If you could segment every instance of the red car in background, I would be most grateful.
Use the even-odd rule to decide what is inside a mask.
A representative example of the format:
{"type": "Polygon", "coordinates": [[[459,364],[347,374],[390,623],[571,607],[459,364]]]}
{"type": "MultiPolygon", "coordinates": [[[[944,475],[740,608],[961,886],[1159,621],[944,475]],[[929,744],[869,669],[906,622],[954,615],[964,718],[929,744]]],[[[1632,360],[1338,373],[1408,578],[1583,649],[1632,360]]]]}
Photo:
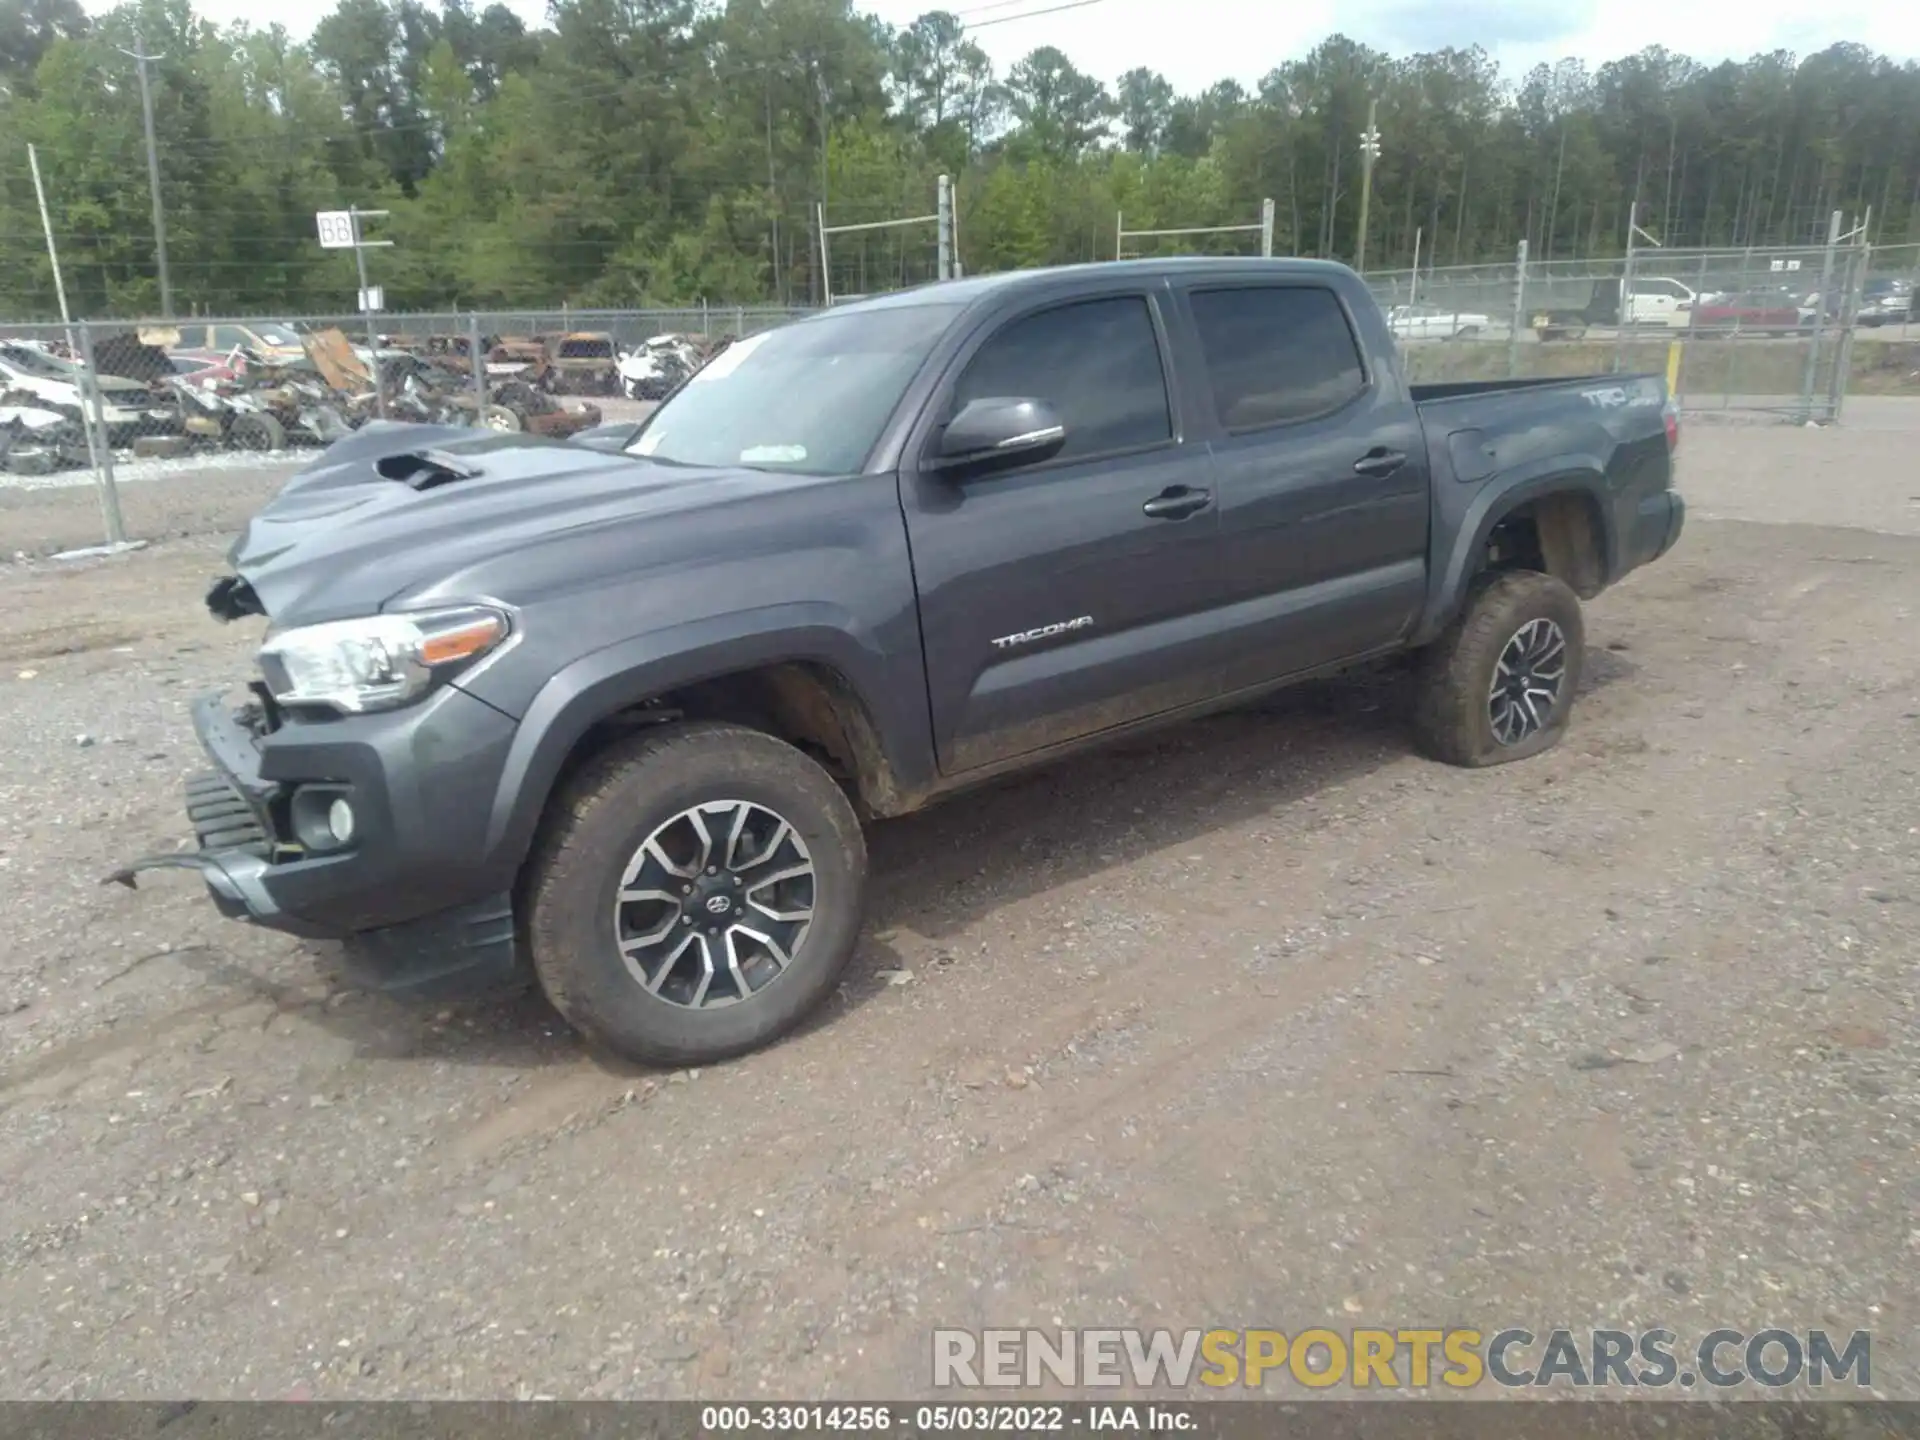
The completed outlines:
{"type": "Polygon", "coordinates": [[[1763,292],[1696,300],[1692,310],[1691,330],[1711,336],[1756,335],[1791,336],[1799,333],[1803,325],[1802,311],[1792,296],[1783,292],[1763,292]]]}
{"type": "Polygon", "coordinates": [[[190,383],[201,386],[235,381],[244,376],[246,369],[245,355],[237,350],[230,353],[207,351],[175,350],[168,357],[179,376],[190,383]]]}

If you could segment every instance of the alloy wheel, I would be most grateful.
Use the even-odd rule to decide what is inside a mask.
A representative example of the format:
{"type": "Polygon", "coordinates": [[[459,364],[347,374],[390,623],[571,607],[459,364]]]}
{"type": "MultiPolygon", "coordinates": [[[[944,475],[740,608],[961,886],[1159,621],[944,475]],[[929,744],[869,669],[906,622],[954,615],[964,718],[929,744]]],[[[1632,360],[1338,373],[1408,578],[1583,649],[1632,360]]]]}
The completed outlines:
{"type": "Polygon", "coordinates": [[[691,1010],[738,1003],[752,997],[784,972],[804,944],[815,906],[815,867],[804,840],[786,819],[766,806],[742,800],[718,800],[691,807],[658,826],[636,850],[623,871],[614,914],[615,939],[627,971],[649,994],[691,1010]]]}
{"type": "Polygon", "coordinates": [[[1548,725],[1559,704],[1566,679],[1567,641],[1557,622],[1541,616],[1521,626],[1502,649],[1488,694],[1488,714],[1494,739],[1502,746],[1512,746],[1533,737],[1548,725]]]}

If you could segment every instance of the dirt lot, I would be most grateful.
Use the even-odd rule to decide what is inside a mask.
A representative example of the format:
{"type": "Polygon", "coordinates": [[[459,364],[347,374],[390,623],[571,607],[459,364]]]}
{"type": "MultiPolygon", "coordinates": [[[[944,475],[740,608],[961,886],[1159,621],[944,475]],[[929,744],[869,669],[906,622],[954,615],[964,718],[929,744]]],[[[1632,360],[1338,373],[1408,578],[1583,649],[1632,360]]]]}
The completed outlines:
{"type": "Polygon", "coordinates": [[[226,538],[206,533],[103,563],[0,565],[0,1229],[0,1394],[17,1397],[909,1395],[927,1391],[933,1325],[1575,1325],[1871,1328],[1875,1391],[1920,1399],[1920,965],[1920,493],[1912,432],[1883,412],[1878,427],[1838,432],[1693,428],[1682,471],[1697,516],[1676,553],[1591,607],[1588,689],[1568,742],[1534,763],[1467,774],[1410,755],[1393,678],[1350,679],[1130,745],[876,830],[874,922],[838,999],[788,1044],[722,1068],[668,1076],[610,1068],[589,1057],[537,999],[416,1012],[336,987],[326,954],[219,921],[189,876],[161,875],[136,894],[97,883],[114,861],[179,841],[178,782],[195,766],[187,699],[244,676],[253,634],[212,624],[198,606],[226,538]]]}

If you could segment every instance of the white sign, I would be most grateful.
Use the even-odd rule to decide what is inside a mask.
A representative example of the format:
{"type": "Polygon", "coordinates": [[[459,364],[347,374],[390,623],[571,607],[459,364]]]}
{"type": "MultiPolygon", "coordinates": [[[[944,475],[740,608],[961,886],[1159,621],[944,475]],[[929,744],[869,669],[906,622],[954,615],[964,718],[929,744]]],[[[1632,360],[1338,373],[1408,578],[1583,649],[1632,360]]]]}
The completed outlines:
{"type": "Polygon", "coordinates": [[[359,291],[359,305],[362,312],[377,312],[384,310],[384,298],[383,287],[373,286],[359,291]]]}
{"type": "Polygon", "coordinates": [[[1801,261],[1797,259],[1784,260],[1775,259],[1770,262],[1770,268],[1771,272],[1796,271],[1801,270],[1801,261]]]}
{"type": "Polygon", "coordinates": [[[353,248],[356,242],[354,217],[351,211],[316,211],[316,223],[321,248],[353,248]]]}

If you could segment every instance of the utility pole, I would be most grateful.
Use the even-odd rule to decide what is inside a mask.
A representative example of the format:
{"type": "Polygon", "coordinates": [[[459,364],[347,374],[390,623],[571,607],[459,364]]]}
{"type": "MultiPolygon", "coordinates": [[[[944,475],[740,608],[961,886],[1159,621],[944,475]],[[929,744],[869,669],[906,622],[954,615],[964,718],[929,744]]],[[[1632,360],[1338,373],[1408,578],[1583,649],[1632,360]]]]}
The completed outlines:
{"type": "Polygon", "coordinates": [[[1377,128],[1377,99],[1369,101],[1367,129],[1362,133],[1360,146],[1363,168],[1356,269],[1361,274],[1365,273],[1368,228],[1373,165],[1380,152],[1379,135],[1377,128]]]}
{"type": "Polygon", "coordinates": [[[1620,302],[1611,371],[1619,374],[1623,368],[1625,339],[1634,321],[1633,302],[1638,240],[1656,248],[1662,248],[1662,242],[1638,225],[1638,200],[1630,202],[1623,276],[1620,282],[1620,302]]]}
{"type": "Polygon", "coordinates": [[[61,315],[81,397],[82,426],[99,494],[108,547],[119,548],[125,544],[124,526],[114,474],[108,436],[104,432],[102,408],[95,370],[91,362],[91,344],[83,325],[80,342],[76,340],[35,145],[29,144],[27,148],[31,174],[61,315]]]}
{"type": "Polygon", "coordinates": [[[943,281],[954,277],[953,212],[951,178],[942,173],[937,180],[937,278],[943,281]]]}
{"type": "Polygon", "coordinates": [[[370,375],[373,388],[376,414],[384,420],[386,411],[379,356],[379,338],[374,315],[385,307],[381,290],[369,286],[365,255],[367,248],[391,248],[391,240],[367,240],[362,221],[387,217],[387,210],[364,210],[352,205],[347,211],[325,211],[315,213],[319,244],[326,249],[354,249],[359,282],[359,299],[366,326],[370,375]]]}
{"type": "Polygon", "coordinates": [[[143,112],[154,232],[163,318],[172,318],[173,310],[158,162],[153,106],[147,70],[148,63],[165,57],[145,54],[143,40],[137,30],[135,36],[137,49],[119,51],[136,61],[143,112]]]}
{"type": "MultiPolygon", "coordinates": [[[[368,218],[385,218],[389,213],[384,210],[362,210],[357,207],[350,207],[362,310],[365,320],[369,351],[369,369],[374,390],[376,414],[381,420],[387,416],[379,355],[379,337],[374,317],[377,310],[384,308],[383,299],[369,287],[364,249],[371,247],[391,247],[392,241],[369,241],[365,239],[361,222],[368,218]]],[[[486,416],[483,410],[479,417],[483,422],[486,416]]]]}

